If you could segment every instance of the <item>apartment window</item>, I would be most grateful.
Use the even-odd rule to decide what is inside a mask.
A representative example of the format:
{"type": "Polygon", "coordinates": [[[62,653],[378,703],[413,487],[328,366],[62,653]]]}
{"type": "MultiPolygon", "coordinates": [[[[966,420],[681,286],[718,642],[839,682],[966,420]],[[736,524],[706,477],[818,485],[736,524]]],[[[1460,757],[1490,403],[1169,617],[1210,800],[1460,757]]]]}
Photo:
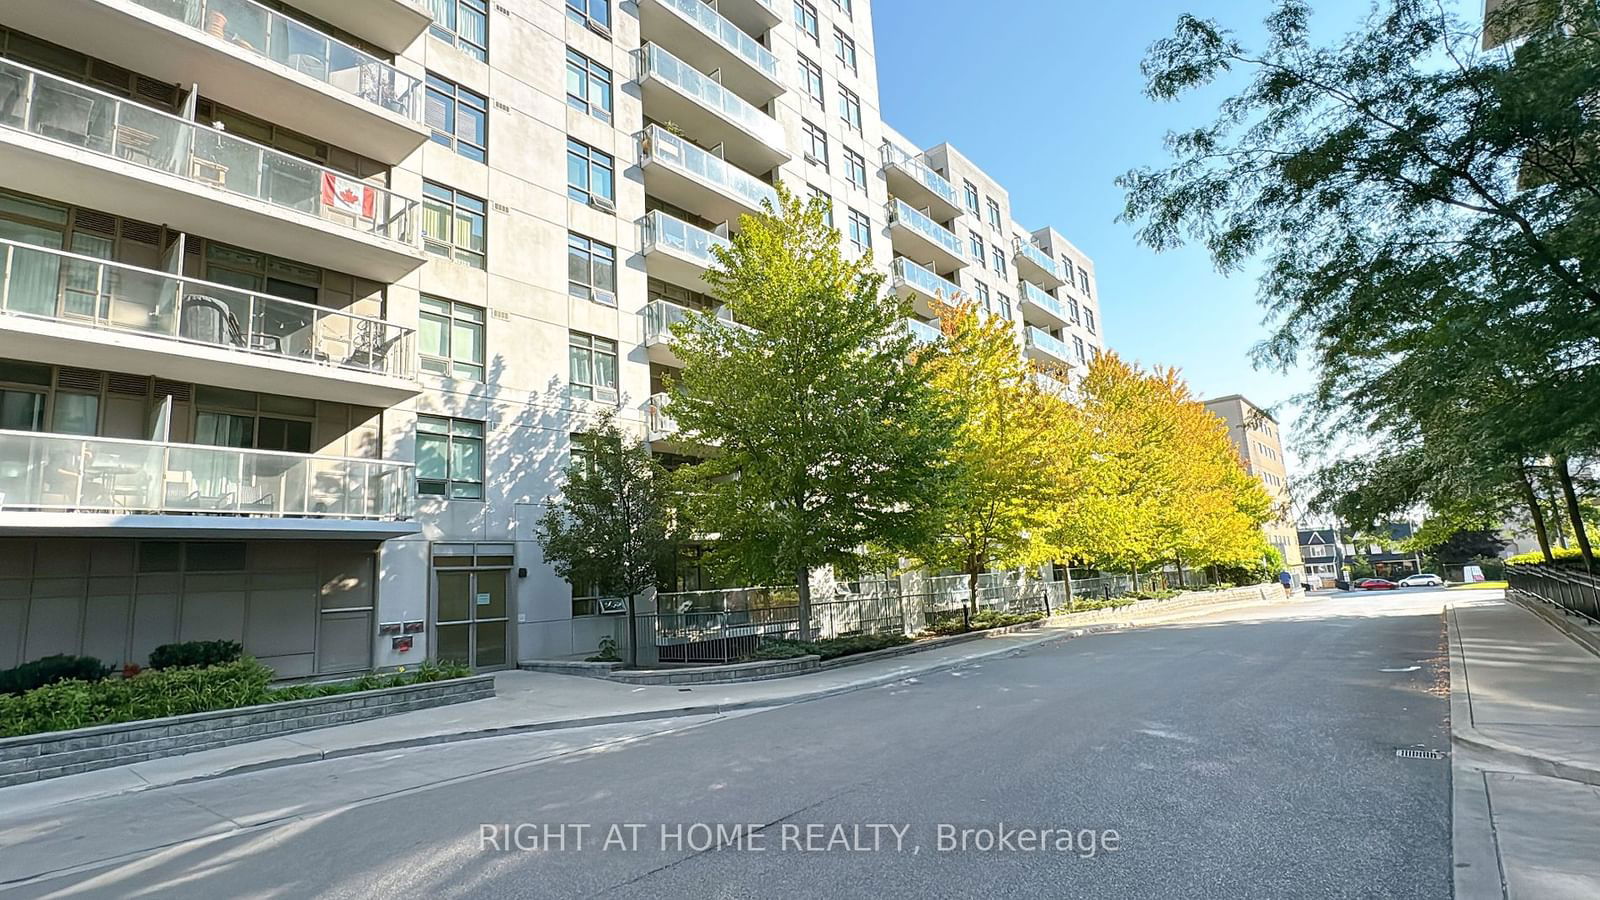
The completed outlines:
{"type": "Polygon", "coordinates": [[[569,332],[569,392],[572,397],[610,402],[615,402],[618,398],[617,382],[618,366],[617,345],[615,341],[577,332],[569,332]]]}
{"type": "Polygon", "coordinates": [[[826,191],[814,185],[807,185],[812,199],[820,198],[824,205],[824,221],[830,228],[834,227],[833,205],[831,195],[826,191]]]}
{"type": "Polygon", "coordinates": [[[485,311],[480,307],[422,295],[418,336],[420,345],[421,367],[424,371],[445,377],[482,382],[484,378],[485,346],[485,311]]]}
{"type": "Polygon", "coordinates": [[[597,27],[608,34],[611,22],[610,17],[609,0],[566,0],[568,17],[577,23],[593,27],[597,27]]]}
{"type": "Polygon", "coordinates": [[[1007,265],[1004,251],[997,245],[991,245],[991,250],[992,264],[994,271],[1004,278],[1007,276],[1007,265]]]}
{"type": "Polygon", "coordinates": [[[612,73],[610,69],[569,48],[567,54],[567,102],[571,107],[608,123],[612,121],[613,101],[612,73]]]}
{"type": "Polygon", "coordinates": [[[870,218],[864,214],[852,208],[849,212],[849,238],[858,251],[865,252],[871,249],[872,243],[870,218]]]}
{"type": "Polygon", "coordinates": [[[997,202],[991,198],[986,198],[986,205],[989,224],[997,229],[1001,227],[1001,217],[1000,208],[997,202]]]}
{"type": "Polygon", "coordinates": [[[835,6],[847,17],[853,16],[853,0],[834,0],[835,6]]]}
{"type": "Polygon", "coordinates": [[[803,121],[803,130],[806,142],[806,155],[809,160],[821,166],[826,171],[828,167],[828,140],[826,132],[821,128],[808,121],[803,121]]]}
{"type": "Polygon", "coordinates": [[[1073,341],[1076,358],[1081,362],[1087,362],[1087,356],[1084,342],[1079,336],[1073,336],[1073,341]]]}
{"type": "Polygon", "coordinates": [[[481,269],[486,266],[486,204],[483,200],[426,180],[423,185],[423,209],[422,226],[425,249],[429,252],[481,269]]]}
{"type": "Polygon", "coordinates": [[[568,193],[573,200],[589,203],[602,202],[598,204],[609,208],[614,206],[614,161],[612,156],[597,150],[583,143],[569,138],[567,145],[568,175],[568,193]]]}
{"type": "Polygon", "coordinates": [[[805,84],[807,95],[820,106],[825,106],[825,97],[822,70],[818,64],[801,55],[799,61],[802,73],[802,80],[805,84]]]}
{"type": "Polygon", "coordinates": [[[417,422],[416,455],[417,488],[419,494],[471,500],[483,500],[484,466],[484,425],[481,421],[431,416],[419,416],[417,422]]]}
{"type": "Polygon", "coordinates": [[[426,123],[431,130],[433,141],[454,150],[462,156],[481,162],[485,161],[487,135],[487,98],[430,73],[426,80],[426,123]]]}
{"type": "Polygon", "coordinates": [[[1095,313],[1086,307],[1083,311],[1085,328],[1092,334],[1096,333],[1095,313]]]}
{"type": "Polygon", "coordinates": [[[996,293],[996,305],[1000,316],[1009,321],[1013,319],[1012,304],[1011,300],[1007,295],[996,293]]]}
{"type": "Polygon", "coordinates": [[[820,44],[820,39],[817,10],[813,3],[803,0],[796,0],[794,13],[796,25],[816,43],[820,44]]]}
{"type": "Polygon", "coordinates": [[[429,30],[434,37],[457,48],[473,58],[483,61],[487,59],[487,0],[428,0],[428,5],[433,15],[433,21],[429,30]]]}
{"type": "Polygon", "coordinates": [[[1078,271],[1081,288],[1085,296],[1093,297],[1090,286],[1090,280],[1086,269],[1080,267],[1078,271]]]}
{"type": "Polygon", "coordinates": [[[839,110],[840,116],[847,126],[859,134],[862,130],[861,106],[859,96],[841,85],[840,87],[839,110]]]}
{"type": "Polygon", "coordinates": [[[985,258],[985,242],[981,234],[975,231],[969,231],[970,251],[973,257],[981,264],[985,258]]]}
{"type": "Polygon", "coordinates": [[[979,214],[979,202],[980,196],[977,187],[969,181],[964,181],[964,194],[966,207],[974,214],[979,214]]]}
{"type": "Polygon", "coordinates": [[[1068,298],[1067,300],[1069,317],[1072,323],[1076,324],[1080,324],[1080,309],[1078,301],[1068,298]]]}
{"type": "Polygon", "coordinates": [[[569,292],[572,296],[609,305],[616,305],[616,250],[609,245],[575,234],[569,234],[568,246],[569,282],[569,292]]]}
{"type": "Polygon", "coordinates": [[[862,155],[846,147],[843,152],[846,165],[846,174],[850,183],[863,190],[867,190],[867,171],[865,159],[862,155]]]}
{"type": "Polygon", "coordinates": [[[840,29],[835,28],[834,38],[836,58],[847,68],[854,73],[857,69],[857,54],[855,42],[840,29]]]}
{"type": "Polygon", "coordinates": [[[989,286],[985,283],[981,282],[974,282],[975,293],[979,307],[988,312],[992,312],[993,310],[989,286]]]}

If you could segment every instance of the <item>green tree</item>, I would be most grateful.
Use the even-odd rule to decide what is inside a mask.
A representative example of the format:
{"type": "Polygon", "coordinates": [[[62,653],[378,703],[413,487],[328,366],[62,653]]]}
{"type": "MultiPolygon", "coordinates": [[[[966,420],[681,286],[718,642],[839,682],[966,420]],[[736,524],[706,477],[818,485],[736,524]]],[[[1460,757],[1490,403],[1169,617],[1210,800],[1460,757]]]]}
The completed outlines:
{"type": "Polygon", "coordinates": [[[695,315],[674,327],[673,349],[685,365],[672,387],[667,412],[686,436],[717,448],[705,461],[682,468],[688,517],[699,532],[715,538],[708,562],[720,573],[755,583],[796,581],[803,629],[810,631],[810,572],[822,566],[853,574],[873,548],[902,552],[924,543],[946,474],[944,464],[957,424],[938,400],[904,323],[906,305],[883,290],[883,276],[872,269],[870,254],[851,261],[842,256],[838,232],[826,224],[821,200],[806,206],[780,186],[778,207],[763,215],[742,217],[740,228],[705,278],[741,327],[733,327],[711,315],[695,315]]]}
{"type": "Polygon", "coordinates": [[[922,350],[931,383],[960,426],[947,456],[948,479],[938,506],[938,526],[913,554],[932,569],[953,569],[968,575],[969,607],[976,614],[978,576],[985,571],[1041,564],[1057,556],[1048,539],[1064,505],[1069,502],[1063,473],[1081,462],[1083,447],[1064,398],[1042,388],[1036,376],[1040,370],[1022,359],[1012,323],[999,317],[981,315],[974,304],[941,310],[943,340],[922,350]]]}
{"type": "Polygon", "coordinates": [[[536,527],[536,537],[543,549],[544,560],[573,585],[593,585],[603,594],[627,597],[629,664],[637,666],[636,596],[657,584],[658,573],[670,564],[677,544],[671,476],[655,459],[643,443],[623,433],[611,412],[606,412],[593,432],[585,435],[567,468],[561,493],[550,500],[536,527]]]}

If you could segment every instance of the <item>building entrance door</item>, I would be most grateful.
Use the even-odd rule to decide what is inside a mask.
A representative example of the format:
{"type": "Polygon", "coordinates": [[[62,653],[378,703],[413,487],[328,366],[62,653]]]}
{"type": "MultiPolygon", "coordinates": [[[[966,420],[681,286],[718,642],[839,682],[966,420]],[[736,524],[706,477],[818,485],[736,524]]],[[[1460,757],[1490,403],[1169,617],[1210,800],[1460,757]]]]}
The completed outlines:
{"type": "Polygon", "coordinates": [[[436,570],[435,645],[437,659],[461,661],[480,671],[504,668],[509,664],[508,645],[508,570],[482,570],[462,571],[436,570]]]}

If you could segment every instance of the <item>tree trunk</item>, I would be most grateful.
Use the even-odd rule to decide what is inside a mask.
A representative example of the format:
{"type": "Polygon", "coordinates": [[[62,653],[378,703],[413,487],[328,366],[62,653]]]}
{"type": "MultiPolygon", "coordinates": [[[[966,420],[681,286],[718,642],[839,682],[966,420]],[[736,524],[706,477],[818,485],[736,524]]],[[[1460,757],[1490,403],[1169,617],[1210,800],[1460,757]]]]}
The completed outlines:
{"type": "Polygon", "coordinates": [[[975,561],[968,565],[968,587],[969,591],[968,604],[969,611],[975,616],[978,611],[977,594],[977,589],[979,574],[975,561]]]}
{"type": "Polygon", "coordinates": [[[1064,569],[1065,601],[1067,611],[1071,612],[1075,607],[1075,596],[1070,568],[1070,564],[1064,569]]]}
{"type": "Polygon", "coordinates": [[[1519,480],[1532,522],[1540,550],[1546,563],[1552,563],[1554,559],[1551,549],[1542,503],[1536,492],[1531,478],[1525,467],[1518,467],[1519,480]]]}
{"type": "Polygon", "coordinates": [[[1582,518],[1581,512],[1566,456],[1555,456],[1555,471],[1560,484],[1575,539],[1578,544],[1586,569],[1592,572],[1594,563],[1592,550],[1582,518]]]}
{"type": "Polygon", "coordinates": [[[810,566],[801,566],[797,573],[798,615],[799,622],[798,637],[799,641],[810,641],[812,637],[810,618],[811,612],[811,591],[809,581],[810,566]]]}
{"type": "Polygon", "coordinates": [[[627,599],[628,658],[628,665],[630,669],[638,669],[638,632],[636,610],[636,594],[630,594],[627,599]]]}
{"type": "Polygon", "coordinates": [[[1184,569],[1181,554],[1175,557],[1178,579],[1178,587],[1181,591],[1186,588],[1185,570],[1184,569]]]}

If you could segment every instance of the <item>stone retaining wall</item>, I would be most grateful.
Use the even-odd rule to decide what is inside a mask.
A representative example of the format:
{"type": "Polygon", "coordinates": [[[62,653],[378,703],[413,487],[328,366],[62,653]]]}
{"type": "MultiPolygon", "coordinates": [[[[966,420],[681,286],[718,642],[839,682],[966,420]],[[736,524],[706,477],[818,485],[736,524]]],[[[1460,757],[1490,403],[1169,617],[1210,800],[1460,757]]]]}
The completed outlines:
{"type": "Polygon", "coordinates": [[[477,675],[464,678],[242,708],[0,739],[0,787],[233,745],[281,735],[495,696],[493,675],[477,675]]]}

